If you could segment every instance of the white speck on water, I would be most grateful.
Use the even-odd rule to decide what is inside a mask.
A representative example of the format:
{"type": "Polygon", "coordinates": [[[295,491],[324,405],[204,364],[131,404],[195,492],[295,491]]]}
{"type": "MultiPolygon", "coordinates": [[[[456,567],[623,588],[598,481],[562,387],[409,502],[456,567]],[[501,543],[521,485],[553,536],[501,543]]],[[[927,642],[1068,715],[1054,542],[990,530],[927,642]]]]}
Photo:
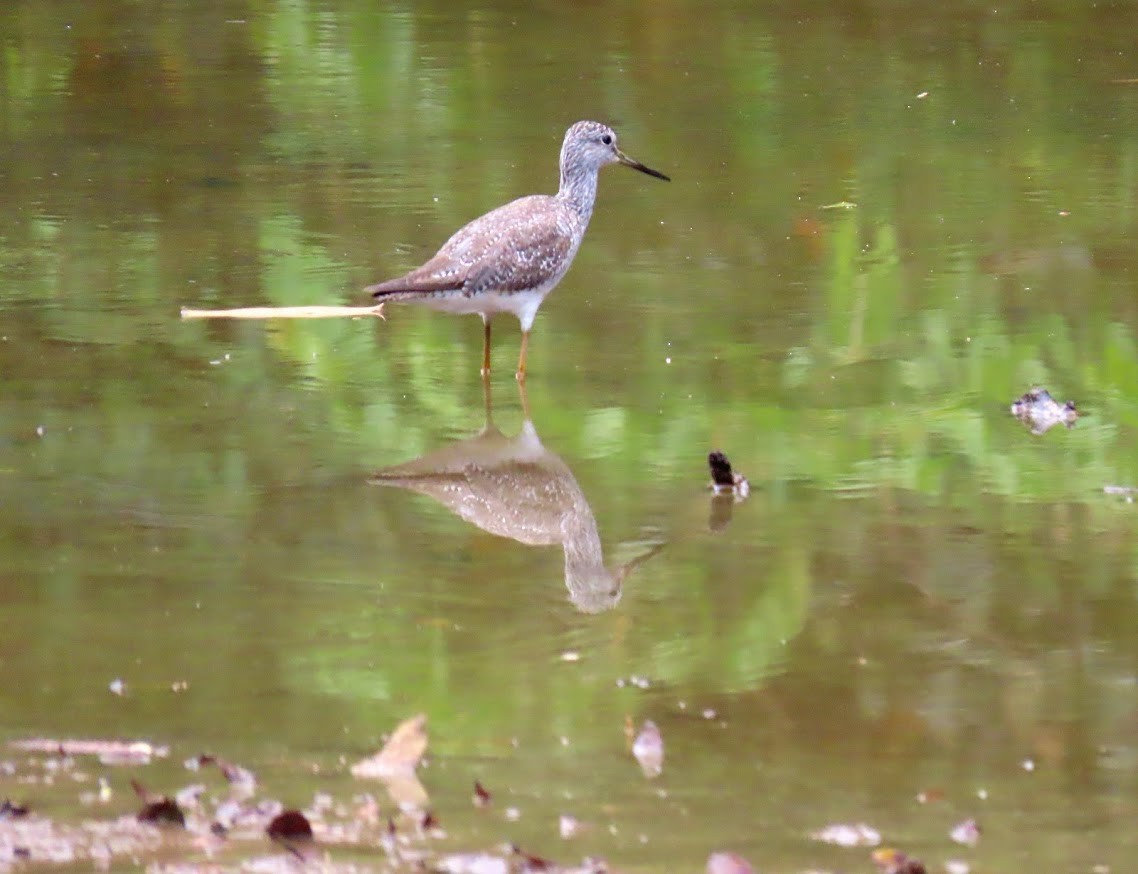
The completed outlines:
{"type": "Polygon", "coordinates": [[[36,426],[36,432],[37,436],[42,438],[46,432],[45,428],[42,424],[36,426]]]}
{"type": "Polygon", "coordinates": [[[579,661],[581,657],[579,652],[573,651],[564,651],[560,657],[563,662],[575,662],[579,661]]]}
{"type": "Polygon", "coordinates": [[[665,363],[667,364],[671,364],[672,360],[670,356],[665,358],[665,363]]]}
{"type": "Polygon", "coordinates": [[[1035,762],[1030,758],[1028,758],[1023,761],[1021,765],[1024,770],[1028,772],[1034,771],[1035,767],[1035,762]]]}
{"type": "Polygon", "coordinates": [[[504,812],[505,817],[508,821],[515,822],[520,819],[521,813],[519,809],[515,807],[509,807],[504,812]]]}

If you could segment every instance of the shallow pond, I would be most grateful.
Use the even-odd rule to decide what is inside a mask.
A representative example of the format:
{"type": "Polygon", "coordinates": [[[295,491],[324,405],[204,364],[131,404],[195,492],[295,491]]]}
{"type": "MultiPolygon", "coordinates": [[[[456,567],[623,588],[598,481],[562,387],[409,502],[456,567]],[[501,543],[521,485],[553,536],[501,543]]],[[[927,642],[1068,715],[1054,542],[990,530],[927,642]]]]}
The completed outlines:
{"type": "MultiPolygon", "coordinates": [[[[141,805],[130,779],[162,795],[202,781],[209,800],[230,792],[217,770],[186,771],[185,761],[209,752],[256,772],[257,796],[309,811],[328,864],[367,870],[397,865],[382,840],[400,795],[349,774],[407,716],[427,714],[431,742],[418,775],[444,836],[397,816],[397,828],[426,859],[513,844],[563,864],[601,856],[616,870],[700,870],[713,850],[734,850],[763,871],[875,871],[870,848],[821,841],[827,825],[864,823],[933,870],[1123,872],[1136,854],[1138,608],[1132,487],[1138,484],[1138,211],[1138,12],[1128,5],[1073,12],[1063,3],[949,4],[940,12],[883,2],[856,4],[576,4],[312,3],[142,4],[17,2],[6,15],[0,81],[0,375],[0,739],[141,739],[170,749],[148,766],[5,748],[0,795],[30,806],[28,817],[0,816],[0,865],[90,867],[92,850],[14,858],[29,817],[75,827],[131,821],[141,805]],[[669,185],[617,167],[603,171],[596,213],[575,265],[537,315],[524,392],[512,379],[520,335],[512,318],[495,323],[494,372],[482,385],[480,321],[392,305],[385,320],[187,322],[179,308],[364,303],[363,286],[413,268],[464,222],[513,197],[555,188],[557,151],[568,123],[591,116],[614,124],[628,153],[673,177],[669,185]],[[1034,385],[1078,406],[1078,423],[1033,435],[1008,408],[1034,385]],[[712,500],[706,458],[721,449],[752,484],[746,501],[712,500]],[[645,719],[658,725],[666,750],[661,774],[646,778],[629,749],[645,719]],[[973,817],[982,831],[975,847],[954,842],[949,830],[973,817]],[[471,803],[475,780],[493,795],[488,807],[471,803]]],[[[102,866],[287,866],[291,857],[259,832],[208,847],[209,802],[190,821],[96,856],[102,866]]]]}

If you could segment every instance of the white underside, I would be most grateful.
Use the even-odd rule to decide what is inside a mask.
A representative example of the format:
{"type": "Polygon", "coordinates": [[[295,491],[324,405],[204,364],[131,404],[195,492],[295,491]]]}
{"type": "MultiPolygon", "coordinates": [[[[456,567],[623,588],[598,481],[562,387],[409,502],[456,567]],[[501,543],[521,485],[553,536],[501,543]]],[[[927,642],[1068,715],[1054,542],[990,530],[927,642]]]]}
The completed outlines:
{"type": "Polygon", "coordinates": [[[527,291],[504,293],[488,290],[469,297],[456,293],[445,296],[430,296],[416,302],[436,310],[457,314],[479,314],[486,322],[499,314],[508,313],[514,315],[519,321],[523,331],[528,332],[531,328],[543,300],[555,283],[527,291]]]}

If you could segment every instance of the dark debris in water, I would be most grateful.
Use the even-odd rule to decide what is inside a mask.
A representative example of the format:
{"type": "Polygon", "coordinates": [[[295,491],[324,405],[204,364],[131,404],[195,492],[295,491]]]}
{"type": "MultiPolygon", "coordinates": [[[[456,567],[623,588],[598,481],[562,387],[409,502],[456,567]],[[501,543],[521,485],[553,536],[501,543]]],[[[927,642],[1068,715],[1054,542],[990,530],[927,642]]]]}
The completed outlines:
{"type": "Polygon", "coordinates": [[[266,828],[267,836],[299,859],[304,860],[312,855],[315,843],[313,828],[308,818],[300,810],[290,809],[282,812],[273,818],[266,828]]]}
{"type": "Polygon", "coordinates": [[[15,803],[6,798],[0,805],[0,820],[13,818],[20,818],[28,815],[29,809],[26,805],[15,803]]]}
{"type": "Polygon", "coordinates": [[[160,825],[175,825],[185,829],[186,823],[184,812],[174,799],[163,795],[159,795],[148,791],[139,781],[131,779],[131,786],[144,804],[137,816],[138,822],[160,825]]]}
{"type": "Polygon", "coordinates": [[[708,456],[708,463],[712,479],[710,487],[715,494],[729,495],[740,500],[746,498],[749,494],[749,483],[745,476],[734,471],[730,462],[726,455],[720,451],[712,451],[708,456]]]}
{"type": "MultiPolygon", "coordinates": [[[[209,754],[194,758],[192,768],[216,764],[230,783],[184,785],[168,796],[150,790],[137,778],[130,781],[143,806],[140,812],[109,814],[112,792],[92,799],[90,790],[80,794],[79,810],[105,812],[70,822],[43,815],[50,802],[30,806],[7,798],[0,803],[0,874],[21,870],[27,865],[63,865],[75,870],[106,870],[129,866],[167,874],[213,871],[291,872],[317,866],[327,874],[405,870],[459,874],[524,874],[541,871],[562,874],[608,874],[607,862],[592,856],[573,866],[515,845],[509,833],[510,807],[501,819],[489,811],[478,816],[482,833],[494,823],[501,828],[494,850],[454,847],[430,808],[405,807],[395,799],[383,804],[352,779],[349,797],[337,798],[325,790],[314,791],[312,802],[301,810],[267,797],[244,797],[234,786],[262,787],[244,775],[251,773],[209,754]]],[[[63,786],[41,778],[44,773],[65,772],[78,784],[90,787],[96,775],[81,770],[72,759],[61,760],[58,746],[45,745],[40,753],[22,761],[0,763],[0,774],[20,785],[63,786]]],[[[660,775],[664,758],[664,738],[653,721],[643,720],[638,731],[629,715],[625,724],[628,748],[648,776],[660,775]]],[[[881,840],[878,831],[862,823],[839,823],[810,834],[816,840],[840,846],[872,848],[881,840]]],[[[420,717],[396,730],[394,765],[416,766],[426,745],[420,717]]],[[[880,849],[871,857],[882,874],[925,874],[922,862],[897,850],[880,849]]],[[[719,849],[707,858],[707,874],[751,874],[751,862],[733,852],[719,849]]],[[[980,836],[980,826],[970,818],[951,828],[950,839],[963,846],[974,847],[980,836]]],[[[576,836],[582,824],[565,813],[558,820],[561,839],[576,836]]],[[[436,790],[453,800],[468,796],[470,784],[446,786],[443,780],[436,790]]],[[[482,783],[485,776],[474,782],[473,801],[478,806],[490,805],[491,794],[482,783]]]]}
{"type": "Polygon", "coordinates": [[[1042,434],[1058,424],[1063,424],[1069,429],[1073,427],[1079,415],[1074,402],[1069,400],[1064,403],[1057,402],[1045,388],[1036,386],[1013,402],[1010,409],[1012,414],[1031,429],[1032,434],[1042,434]]]}
{"type": "Polygon", "coordinates": [[[472,798],[473,802],[476,807],[487,807],[491,802],[492,798],[491,793],[484,788],[481,782],[476,780],[474,784],[473,794],[472,798]]]}
{"type": "Polygon", "coordinates": [[[711,451],[708,456],[708,464],[711,476],[709,487],[712,493],[711,505],[708,526],[710,531],[717,532],[726,528],[732,518],[734,504],[744,500],[749,496],[750,488],[747,478],[741,474],[734,471],[728,457],[722,451],[711,451]]]}

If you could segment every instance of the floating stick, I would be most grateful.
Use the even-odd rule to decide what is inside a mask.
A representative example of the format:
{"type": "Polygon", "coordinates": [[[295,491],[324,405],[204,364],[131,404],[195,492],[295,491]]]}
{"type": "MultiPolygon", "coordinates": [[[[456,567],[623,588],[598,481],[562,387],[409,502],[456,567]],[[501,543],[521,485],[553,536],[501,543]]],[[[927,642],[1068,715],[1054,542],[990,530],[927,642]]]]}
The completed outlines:
{"type": "Polygon", "coordinates": [[[384,320],[382,303],[377,305],[356,307],[348,306],[318,306],[256,307],[229,309],[202,310],[183,307],[180,312],[182,319],[250,319],[301,318],[310,319],[344,317],[359,317],[376,316],[384,320]]]}

